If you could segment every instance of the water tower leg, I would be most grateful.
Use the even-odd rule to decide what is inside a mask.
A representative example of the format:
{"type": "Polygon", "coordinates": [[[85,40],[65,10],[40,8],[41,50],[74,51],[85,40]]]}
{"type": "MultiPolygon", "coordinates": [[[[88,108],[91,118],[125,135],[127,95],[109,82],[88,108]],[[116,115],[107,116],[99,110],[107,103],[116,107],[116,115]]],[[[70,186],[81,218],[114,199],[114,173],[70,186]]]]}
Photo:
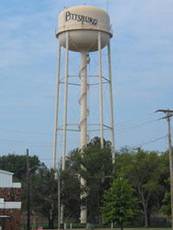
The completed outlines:
{"type": "Polygon", "coordinates": [[[58,124],[58,120],[59,104],[59,96],[60,80],[60,71],[61,55],[61,46],[59,43],[58,52],[58,59],[57,70],[56,85],[55,102],[55,108],[54,125],[53,142],[53,154],[52,159],[53,157],[52,167],[55,171],[57,167],[57,140],[58,124]]]}
{"type": "MultiPolygon", "coordinates": [[[[66,34],[66,40],[65,57],[65,68],[64,85],[64,109],[63,126],[63,148],[62,165],[62,171],[65,170],[65,159],[67,151],[67,115],[68,97],[68,78],[69,58],[69,35],[67,31],[66,34]]],[[[64,205],[61,201],[61,225],[64,221],[64,205]]]]}
{"type": "MultiPolygon", "coordinates": [[[[58,167],[57,164],[57,141],[58,123],[59,105],[59,99],[60,81],[60,73],[61,55],[61,46],[59,43],[58,52],[58,59],[57,68],[56,81],[56,85],[55,102],[55,110],[54,125],[53,142],[53,155],[52,157],[53,161],[52,168],[56,171],[58,167]]],[[[60,195],[60,182],[59,184],[60,177],[61,176],[57,175],[57,171],[55,174],[55,178],[58,179],[58,229],[60,229],[60,195]]]]}
{"type": "Polygon", "coordinates": [[[67,113],[68,97],[68,76],[69,72],[68,74],[69,60],[69,39],[68,32],[66,32],[66,41],[65,58],[65,68],[64,85],[64,109],[63,126],[63,149],[62,166],[62,170],[66,169],[65,168],[65,160],[67,148],[67,113]]]}
{"type": "Polygon", "coordinates": [[[115,137],[114,122],[114,117],[113,102],[113,98],[112,83],[112,73],[111,58],[111,53],[110,40],[107,47],[108,49],[108,58],[109,74],[109,85],[110,101],[111,117],[111,134],[112,150],[112,160],[114,164],[115,158],[115,137]]]}
{"type": "Polygon", "coordinates": [[[102,57],[101,40],[101,32],[98,32],[98,45],[99,61],[99,115],[100,131],[100,140],[101,148],[105,147],[104,146],[104,141],[103,137],[104,135],[103,130],[104,126],[103,121],[103,85],[102,78],[103,80],[102,65],[102,57]]]}
{"type": "MultiPolygon", "coordinates": [[[[87,118],[88,114],[87,103],[87,91],[88,87],[87,80],[87,72],[88,56],[87,52],[81,52],[81,57],[80,76],[80,85],[81,89],[80,98],[80,137],[80,144],[81,151],[82,153],[82,149],[87,145],[88,138],[87,133],[87,118]]],[[[87,221],[87,209],[86,204],[82,202],[81,207],[80,215],[80,219],[81,223],[86,223],[87,221]]],[[[85,186],[86,183],[84,179],[82,178],[80,179],[81,187],[85,186]]],[[[87,194],[81,194],[80,199],[81,197],[81,201],[82,201],[86,198],[87,194]]]]}

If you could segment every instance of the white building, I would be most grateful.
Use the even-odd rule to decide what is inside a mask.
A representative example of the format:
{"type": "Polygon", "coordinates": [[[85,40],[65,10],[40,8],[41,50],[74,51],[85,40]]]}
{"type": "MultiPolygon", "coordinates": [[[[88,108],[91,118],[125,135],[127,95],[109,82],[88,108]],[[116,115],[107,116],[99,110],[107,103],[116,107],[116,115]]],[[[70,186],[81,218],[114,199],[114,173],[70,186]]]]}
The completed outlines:
{"type": "Polygon", "coordinates": [[[7,199],[4,193],[6,193],[5,191],[9,189],[21,189],[21,183],[14,183],[13,180],[13,173],[7,171],[1,170],[0,171],[0,210],[3,209],[21,209],[21,202],[19,201],[6,201],[7,199]]]}

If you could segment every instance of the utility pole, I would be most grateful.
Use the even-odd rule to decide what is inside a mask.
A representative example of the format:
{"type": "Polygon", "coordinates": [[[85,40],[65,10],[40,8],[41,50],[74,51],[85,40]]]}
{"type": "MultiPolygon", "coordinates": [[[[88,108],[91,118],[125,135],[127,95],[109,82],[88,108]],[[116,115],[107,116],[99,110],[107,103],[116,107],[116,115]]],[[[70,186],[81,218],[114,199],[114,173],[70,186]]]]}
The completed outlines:
{"type": "Polygon", "coordinates": [[[30,171],[29,156],[29,149],[26,149],[26,171],[27,169],[26,174],[27,179],[26,177],[27,183],[27,230],[30,230],[31,229],[30,218],[31,214],[30,203],[30,171]]]}
{"type": "Polygon", "coordinates": [[[172,227],[171,229],[173,230],[173,154],[172,147],[171,130],[171,118],[173,115],[173,110],[165,109],[160,109],[155,112],[161,112],[165,114],[166,116],[161,119],[166,119],[168,124],[168,136],[169,152],[169,159],[170,175],[170,186],[171,202],[171,219],[172,227]]]}

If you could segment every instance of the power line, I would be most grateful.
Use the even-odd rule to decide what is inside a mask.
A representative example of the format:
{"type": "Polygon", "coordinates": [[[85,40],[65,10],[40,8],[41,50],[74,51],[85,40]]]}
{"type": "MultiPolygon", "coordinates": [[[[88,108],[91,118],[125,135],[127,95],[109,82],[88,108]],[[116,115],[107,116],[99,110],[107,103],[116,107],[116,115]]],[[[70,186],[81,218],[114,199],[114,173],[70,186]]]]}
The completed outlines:
{"type": "Polygon", "coordinates": [[[13,143],[11,142],[16,142],[29,145],[35,146],[40,147],[38,146],[45,147],[51,147],[51,144],[46,143],[48,144],[36,143],[32,144],[31,141],[30,141],[25,140],[27,141],[20,140],[8,139],[0,139],[0,141],[10,142],[13,143]]]}
{"type": "Polygon", "coordinates": [[[154,123],[160,120],[161,119],[153,119],[155,120],[151,119],[153,120],[149,120],[136,124],[137,125],[133,125],[129,126],[131,125],[125,127],[119,128],[118,128],[120,132],[122,132],[126,131],[127,128],[128,130],[127,129],[128,132],[132,130],[130,129],[134,129],[139,128],[143,126],[148,125],[152,123],[154,123]]]}
{"type": "Polygon", "coordinates": [[[167,135],[166,135],[153,139],[149,140],[151,141],[143,142],[142,144],[136,145],[142,147],[143,147],[143,146],[151,144],[157,142],[166,138],[167,138],[167,135]]]}
{"type": "Polygon", "coordinates": [[[41,132],[29,131],[31,132],[27,131],[19,130],[10,129],[2,130],[2,129],[1,127],[1,132],[12,132],[22,134],[29,134],[34,135],[32,134],[37,135],[51,135],[51,133],[45,132],[41,132]]]}
{"type": "MultiPolygon", "coordinates": [[[[119,121],[119,124],[126,123],[124,124],[128,124],[132,122],[132,123],[137,120],[132,119],[129,119],[127,120],[123,120],[119,121]]],[[[146,113],[145,116],[146,118],[150,118],[153,117],[153,113],[146,113]]],[[[143,122],[142,120],[141,122],[143,122]]],[[[155,119],[155,118],[154,117],[154,119],[155,119]]]]}

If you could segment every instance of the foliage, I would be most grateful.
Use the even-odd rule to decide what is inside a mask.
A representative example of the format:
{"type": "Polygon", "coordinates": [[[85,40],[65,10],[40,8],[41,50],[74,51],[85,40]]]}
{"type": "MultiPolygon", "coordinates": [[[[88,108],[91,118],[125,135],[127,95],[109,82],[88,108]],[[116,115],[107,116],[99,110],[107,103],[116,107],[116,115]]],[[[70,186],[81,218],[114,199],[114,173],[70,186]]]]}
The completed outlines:
{"type": "Polygon", "coordinates": [[[169,218],[171,217],[171,203],[170,186],[170,178],[169,163],[169,159],[168,161],[169,155],[167,151],[162,157],[162,162],[166,165],[166,169],[165,169],[162,182],[161,182],[164,186],[165,190],[164,197],[162,201],[162,203],[161,212],[169,218]]]}
{"type": "Polygon", "coordinates": [[[66,170],[62,172],[61,173],[61,198],[63,203],[65,207],[64,213],[65,221],[68,222],[79,222],[80,212],[80,182],[77,175],[74,170],[70,167],[66,167],[66,170]]]}
{"type": "Polygon", "coordinates": [[[92,139],[90,143],[81,151],[77,149],[71,152],[67,165],[73,169],[76,175],[78,175],[79,179],[82,178],[85,180],[85,186],[81,187],[81,193],[87,194],[86,200],[81,201],[83,202],[87,202],[87,206],[88,216],[87,218],[89,223],[98,223],[100,218],[99,211],[103,195],[105,189],[109,188],[110,182],[112,175],[112,165],[111,146],[110,142],[104,142],[104,147],[102,150],[100,144],[100,139],[96,137],[92,139]]]}
{"type": "Polygon", "coordinates": [[[136,204],[136,200],[134,196],[134,192],[131,186],[128,182],[127,179],[123,179],[122,177],[118,177],[118,178],[114,180],[112,185],[108,191],[104,193],[104,199],[102,211],[103,217],[105,222],[108,223],[117,223],[123,230],[123,226],[125,222],[126,222],[134,216],[135,212],[136,204]]]}
{"type": "Polygon", "coordinates": [[[166,215],[167,217],[171,217],[171,197],[170,192],[166,192],[163,200],[163,205],[161,209],[162,213],[166,215]]]}
{"type": "Polygon", "coordinates": [[[36,212],[41,214],[47,218],[49,223],[49,228],[53,228],[54,226],[54,221],[57,216],[58,212],[58,194],[57,196],[58,188],[58,182],[56,178],[55,180],[55,172],[52,170],[48,170],[47,168],[43,168],[38,171],[37,175],[34,175],[31,177],[32,179],[31,202],[32,206],[32,210],[36,212]]]}
{"type": "Polygon", "coordinates": [[[145,225],[147,228],[150,224],[150,217],[152,212],[161,207],[161,202],[164,196],[165,189],[163,183],[162,185],[164,175],[166,170],[166,166],[159,155],[155,152],[146,152],[140,149],[136,153],[134,152],[130,154],[128,153],[121,154],[117,157],[116,161],[117,169],[117,173],[120,175],[124,175],[129,181],[132,185],[136,191],[137,196],[139,201],[139,206],[141,210],[144,217],[145,225]]]}
{"type": "MultiPolygon", "coordinates": [[[[65,207],[64,212],[66,222],[79,222],[81,200],[80,199],[80,194],[87,194],[86,198],[81,201],[87,203],[88,218],[88,222],[93,224],[101,222],[100,210],[103,204],[103,194],[110,189],[112,182],[121,178],[127,182],[129,186],[133,186],[133,195],[137,199],[136,208],[140,211],[136,214],[139,220],[143,217],[145,226],[149,226],[152,215],[160,215],[161,212],[170,217],[170,195],[169,162],[169,157],[168,153],[151,152],[140,149],[135,150],[127,148],[123,148],[120,152],[116,154],[115,165],[112,165],[111,144],[109,141],[105,141],[103,150],[100,145],[100,139],[95,136],[91,141],[83,150],[75,149],[71,152],[67,158],[65,171],[60,171],[61,187],[61,199],[65,207]],[[85,184],[81,187],[80,182],[81,177],[85,180],[85,184]]],[[[29,156],[30,167],[31,189],[31,208],[34,213],[41,214],[47,218],[49,222],[49,226],[53,226],[53,223],[57,216],[57,179],[54,178],[54,172],[49,169],[39,160],[37,156],[29,156]]],[[[27,199],[26,194],[26,155],[20,155],[11,154],[0,156],[0,169],[14,172],[15,180],[22,182],[23,193],[22,200],[23,207],[22,211],[26,212],[26,203],[27,199]]]]}
{"type": "MultiPolygon", "coordinates": [[[[5,170],[12,172],[14,172],[14,179],[21,182],[25,182],[26,178],[26,155],[21,155],[10,154],[6,155],[0,156],[0,169],[5,170]]],[[[32,156],[29,156],[30,167],[32,170],[32,174],[36,172],[37,169],[43,166],[44,168],[44,164],[40,162],[40,161],[36,155],[32,156]]]]}

